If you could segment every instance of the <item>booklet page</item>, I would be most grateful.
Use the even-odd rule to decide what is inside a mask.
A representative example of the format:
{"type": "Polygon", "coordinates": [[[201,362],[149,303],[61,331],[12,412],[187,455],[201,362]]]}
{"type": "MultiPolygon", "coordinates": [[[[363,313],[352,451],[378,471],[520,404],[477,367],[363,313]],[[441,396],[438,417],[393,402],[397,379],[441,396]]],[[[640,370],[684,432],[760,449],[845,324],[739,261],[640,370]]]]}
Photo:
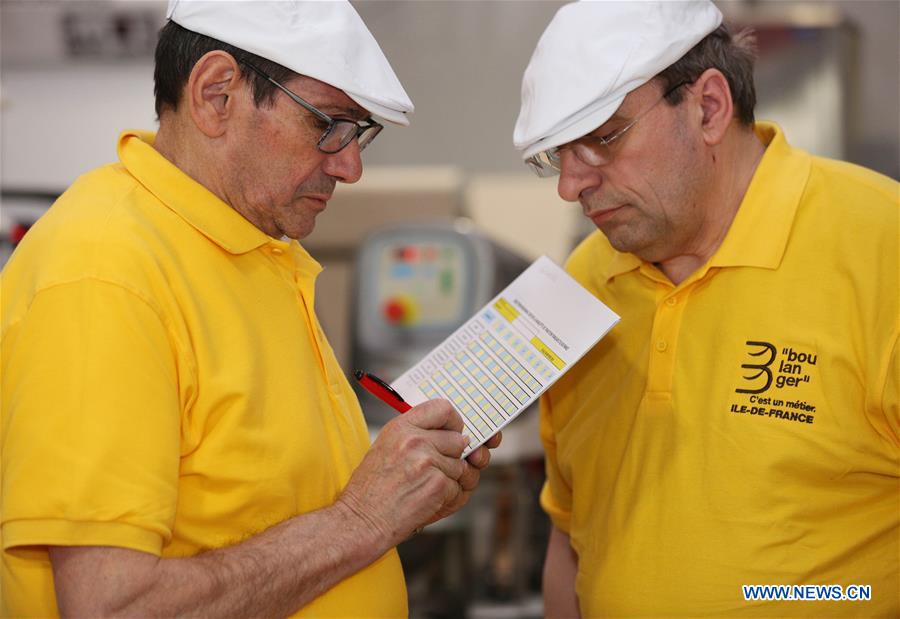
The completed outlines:
{"type": "Polygon", "coordinates": [[[464,458],[523,411],[603,337],[618,322],[619,317],[546,256],[542,256],[470,319],[391,385],[412,406],[429,399],[444,398],[452,403],[463,418],[466,434],[472,438],[464,458]]]}

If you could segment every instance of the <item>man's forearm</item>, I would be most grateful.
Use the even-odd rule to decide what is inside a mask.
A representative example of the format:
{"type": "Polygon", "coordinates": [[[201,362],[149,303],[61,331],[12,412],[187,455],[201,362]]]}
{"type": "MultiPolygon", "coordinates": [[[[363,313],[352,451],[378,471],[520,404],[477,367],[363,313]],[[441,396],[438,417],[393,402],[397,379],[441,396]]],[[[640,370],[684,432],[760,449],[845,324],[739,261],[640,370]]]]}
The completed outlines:
{"type": "Polygon", "coordinates": [[[233,546],[185,558],[160,559],[148,553],[123,548],[58,546],[49,548],[59,608],[64,615],[91,616],[127,615],[132,616],[283,616],[293,612],[350,575],[367,566],[409,535],[415,528],[449,515],[462,507],[477,484],[481,470],[490,462],[489,449],[499,445],[499,433],[464,460],[460,459],[468,441],[461,433],[463,422],[447,401],[430,400],[386,424],[333,505],[286,521],[233,546]]]}
{"type": "Polygon", "coordinates": [[[201,615],[205,617],[284,616],[293,612],[336,584],[374,561],[392,546],[339,501],[331,507],[292,518],[236,545],[186,558],[161,559],[149,554],[125,549],[104,547],[54,547],[51,551],[58,602],[62,616],[172,616],[201,615]]]}
{"type": "Polygon", "coordinates": [[[580,613],[575,586],[578,568],[578,558],[571,546],[568,534],[553,526],[551,531],[543,574],[543,587],[545,611],[545,616],[554,619],[576,619],[580,617],[580,613]]]}

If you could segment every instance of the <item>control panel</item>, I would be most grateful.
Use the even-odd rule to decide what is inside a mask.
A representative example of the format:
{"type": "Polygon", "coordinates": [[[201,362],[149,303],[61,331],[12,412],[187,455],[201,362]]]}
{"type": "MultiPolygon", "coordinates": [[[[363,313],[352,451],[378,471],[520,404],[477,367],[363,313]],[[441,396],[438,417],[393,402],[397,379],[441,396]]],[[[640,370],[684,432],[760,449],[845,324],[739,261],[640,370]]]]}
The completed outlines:
{"type": "Polygon", "coordinates": [[[377,282],[376,289],[380,297],[381,318],[386,324],[402,328],[423,327],[445,327],[458,323],[464,305],[465,297],[465,258],[459,245],[436,239],[425,242],[421,239],[408,239],[405,243],[402,239],[385,245],[378,260],[377,282]]]}

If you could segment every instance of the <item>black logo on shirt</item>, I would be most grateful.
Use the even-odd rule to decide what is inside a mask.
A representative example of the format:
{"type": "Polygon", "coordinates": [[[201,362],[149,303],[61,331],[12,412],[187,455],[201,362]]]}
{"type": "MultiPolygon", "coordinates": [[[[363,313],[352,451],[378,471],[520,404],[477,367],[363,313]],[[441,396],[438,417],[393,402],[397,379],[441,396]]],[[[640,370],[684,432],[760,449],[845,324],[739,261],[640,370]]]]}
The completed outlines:
{"type": "Polygon", "coordinates": [[[730,409],[731,413],[773,418],[812,424],[814,420],[815,405],[795,396],[792,400],[790,391],[811,382],[812,366],[817,366],[818,354],[796,350],[792,347],[781,347],[780,357],[776,344],[764,341],[749,340],[745,342],[747,359],[741,365],[743,383],[734,390],[738,394],[749,394],[749,398],[733,402],[730,409]],[[761,395],[774,387],[778,394],[765,396],[761,395]]]}
{"type": "Polygon", "coordinates": [[[746,343],[751,349],[750,356],[755,357],[759,357],[768,353],[769,355],[767,360],[760,364],[742,364],[741,368],[752,370],[759,370],[755,374],[745,375],[744,379],[754,383],[765,374],[765,382],[761,387],[755,388],[739,388],[735,390],[738,393],[748,393],[757,394],[768,390],[772,383],[773,375],[769,367],[775,359],[777,354],[776,349],[771,343],[758,341],[747,341],[746,343]],[[753,348],[757,351],[752,352],[753,348]]]}

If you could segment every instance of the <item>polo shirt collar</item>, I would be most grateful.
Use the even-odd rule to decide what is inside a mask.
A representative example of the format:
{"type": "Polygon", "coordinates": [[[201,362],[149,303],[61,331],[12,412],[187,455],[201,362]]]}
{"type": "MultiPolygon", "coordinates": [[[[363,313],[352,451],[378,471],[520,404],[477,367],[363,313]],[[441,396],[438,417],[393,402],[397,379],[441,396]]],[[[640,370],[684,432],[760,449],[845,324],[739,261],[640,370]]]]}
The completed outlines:
{"type": "Polygon", "coordinates": [[[773,123],[756,123],[754,129],[760,140],[767,146],[738,211],[723,242],[710,261],[709,267],[738,267],[742,266],[775,269],[780,264],[786,248],[798,206],[806,187],[811,168],[811,157],[805,152],[793,149],[786,141],[781,129],[773,123]]]}
{"type": "Polygon", "coordinates": [[[166,206],[205,236],[232,254],[243,254],[271,242],[272,238],[257,228],[239,213],[199,183],[183,172],[152,147],[156,133],[130,130],[120,134],[117,151],[121,162],[132,176],[166,206]]]}
{"type": "MultiPolygon", "coordinates": [[[[710,260],[707,267],[747,266],[774,269],[779,265],[787,244],[795,214],[807,182],[811,166],[810,156],[803,151],[795,150],[787,143],[779,126],[773,123],[759,122],[753,126],[756,134],[767,148],[753,176],[737,213],[722,244],[710,260]]],[[[648,274],[657,270],[631,253],[616,252],[608,262],[603,276],[606,282],[629,271],[640,269],[648,274]]]]}
{"type": "Polygon", "coordinates": [[[614,250],[613,258],[607,262],[606,271],[604,274],[605,281],[607,282],[618,276],[641,267],[643,261],[633,254],[619,252],[614,250]]]}
{"type": "Polygon", "coordinates": [[[307,279],[314,283],[316,278],[323,270],[322,266],[299,242],[294,239],[288,239],[286,238],[279,241],[270,241],[274,244],[277,243],[286,248],[291,252],[296,273],[299,277],[307,279]]]}

